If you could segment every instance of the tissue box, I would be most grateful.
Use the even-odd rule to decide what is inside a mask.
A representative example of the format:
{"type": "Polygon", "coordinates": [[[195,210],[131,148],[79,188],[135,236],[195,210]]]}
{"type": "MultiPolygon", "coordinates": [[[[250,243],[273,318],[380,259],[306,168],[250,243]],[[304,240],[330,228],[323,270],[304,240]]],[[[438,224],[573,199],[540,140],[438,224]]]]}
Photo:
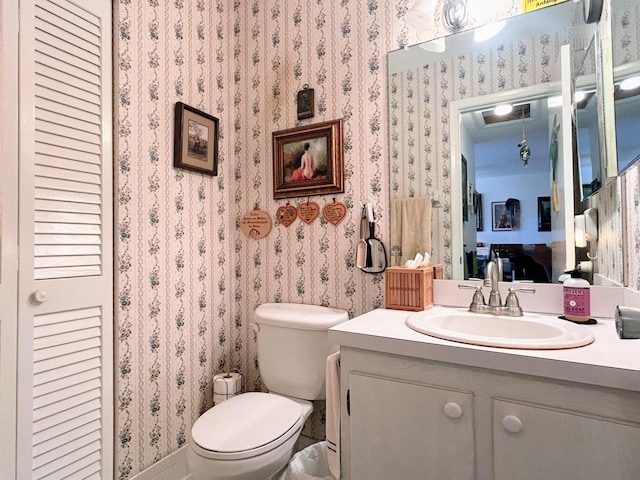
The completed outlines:
{"type": "Polygon", "coordinates": [[[437,264],[420,267],[415,269],[410,269],[404,266],[390,267],[385,270],[386,298],[386,308],[391,309],[414,311],[419,311],[429,309],[433,304],[433,279],[441,279],[443,275],[442,265],[437,264]]]}

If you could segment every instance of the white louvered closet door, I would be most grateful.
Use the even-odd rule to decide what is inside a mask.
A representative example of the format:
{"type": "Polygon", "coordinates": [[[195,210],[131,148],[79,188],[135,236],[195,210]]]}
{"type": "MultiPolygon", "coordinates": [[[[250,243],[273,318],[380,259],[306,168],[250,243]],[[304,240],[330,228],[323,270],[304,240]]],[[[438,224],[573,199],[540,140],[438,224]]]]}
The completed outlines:
{"type": "Polygon", "coordinates": [[[103,0],[20,0],[20,36],[19,221],[20,250],[18,296],[19,337],[18,344],[18,414],[17,471],[19,479],[113,478],[113,373],[112,319],[113,315],[112,272],[112,93],[111,2],[103,0]]]}

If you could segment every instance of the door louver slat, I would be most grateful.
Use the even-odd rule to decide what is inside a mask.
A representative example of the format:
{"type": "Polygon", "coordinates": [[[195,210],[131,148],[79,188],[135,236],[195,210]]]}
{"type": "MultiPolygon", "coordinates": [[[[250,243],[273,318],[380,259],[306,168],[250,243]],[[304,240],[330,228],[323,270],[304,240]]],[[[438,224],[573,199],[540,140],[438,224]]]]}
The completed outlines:
{"type": "Polygon", "coordinates": [[[35,220],[37,222],[50,222],[54,221],[60,223],[72,223],[92,225],[101,225],[99,215],[95,215],[79,213],[56,212],[54,211],[44,210],[37,212],[35,220]]]}
{"type": "MultiPolygon", "coordinates": [[[[72,85],[79,89],[94,95],[100,95],[100,85],[94,82],[79,77],[83,70],[77,70],[77,74],[73,75],[68,72],[68,69],[64,70],[60,70],[60,66],[55,60],[48,57],[41,56],[38,69],[40,75],[44,77],[52,78],[64,83],[72,85]]],[[[87,77],[93,80],[95,77],[87,77]]]]}
{"type": "MultiPolygon", "coordinates": [[[[39,382],[37,387],[34,388],[34,396],[38,397],[42,395],[46,395],[61,389],[67,388],[95,378],[99,378],[100,374],[98,369],[89,369],[82,371],[76,372],[66,376],[54,379],[49,381],[39,382]]],[[[41,381],[44,377],[40,377],[41,381]]]]}
{"type": "Polygon", "coordinates": [[[46,445],[56,439],[71,433],[74,429],[82,427],[84,425],[94,422],[100,422],[101,414],[99,410],[92,410],[85,414],[74,417],[63,423],[55,425],[47,429],[43,429],[38,432],[34,432],[33,437],[34,450],[38,450],[41,445],[46,445]]]}
{"type": "Polygon", "coordinates": [[[80,35],[84,31],[96,37],[95,44],[99,44],[100,29],[99,28],[99,20],[89,13],[82,9],[65,0],[52,0],[44,4],[39,4],[42,8],[65,20],[71,24],[66,28],[72,31],[76,34],[80,35]]]}
{"type": "Polygon", "coordinates": [[[59,378],[67,377],[79,372],[84,372],[95,369],[99,369],[102,365],[100,359],[92,358],[85,361],[59,368],[56,370],[51,370],[45,371],[35,374],[35,385],[42,385],[46,383],[51,382],[59,378]]]}
{"type": "Polygon", "coordinates": [[[92,123],[76,119],[63,114],[59,111],[52,111],[44,109],[38,109],[38,118],[39,118],[53,124],[62,125],[69,127],[82,132],[93,134],[95,138],[100,138],[95,136],[99,136],[100,132],[100,126],[92,123]]]}
{"type": "MultiPolygon", "coordinates": [[[[56,102],[48,98],[38,98],[38,110],[41,112],[54,112],[87,124],[87,129],[91,125],[99,125],[100,119],[99,114],[91,113],[81,109],[74,105],[67,105],[56,102]]],[[[50,153],[48,150],[43,153],[50,153]]],[[[79,160],[83,160],[83,158],[78,158],[79,160]]]]}
{"type": "Polygon", "coordinates": [[[34,253],[36,258],[41,257],[53,257],[80,254],[85,255],[89,255],[93,254],[98,255],[102,252],[99,245],[77,245],[73,246],[59,245],[41,245],[36,247],[34,253]]]}
{"type": "Polygon", "coordinates": [[[101,425],[99,421],[94,420],[83,424],[78,427],[64,433],[56,435],[52,439],[44,441],[38,444],[38,448],[34,448],[34,457],[38,456],[76,439],[89,434],[94,431],[98,431],[101,425]]]}
{"type": "Polygon", "coordinates": [[[93,444],[100,441],[100,433],[94,431],[69,443],[60,445],[56,448],[40,456],[34,456],[34,468],[38,469],[44,465],[51,464],[55,461],[59,460],[76,449],[78,445],[93,444]]]}
{"type": "Polygon", "coordinates": [[[100,442],[95,442],[91,444],[85,445],[62,458],[57,460],[38,469],[34,469],[33,476],[34,479],[55,479],[68,478],[75,475],[78,471],[86,467],[93,462],[98,462],[100,458],[100,442]]]}

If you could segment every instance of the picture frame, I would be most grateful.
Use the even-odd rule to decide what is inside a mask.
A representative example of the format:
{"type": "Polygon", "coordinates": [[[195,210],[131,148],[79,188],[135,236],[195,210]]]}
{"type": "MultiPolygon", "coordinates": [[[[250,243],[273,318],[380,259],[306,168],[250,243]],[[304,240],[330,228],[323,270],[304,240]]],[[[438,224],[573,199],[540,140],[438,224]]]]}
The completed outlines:
{"type": "Polygon", "coordinates": [[[202,111],[178,101],[175,105],[174,136],[174,167],[185,169],[213,176],[217,176],[218,162],[219,119],[202,111]]]}
{"type": "Polygon", "coordinates": [[[484,230],[483,213],[482,200],[482,196],[483,195],[474,190],[473,197],[473,207],[475,215],[476,223],[476,231],[480,232],[484,230]]]}
{"type": "Polygon", "coordinates": [[[462,202],[462,217],[465,222],[469,220],[468,215],[469,200],[468,193],[468,176],[467,161],[463,154],[461,157],[461,174],[462,202]]]}
{"type": "Polygon", "coordinates": [[[492,222],[492,231],[511,231],[513,228],[512,222],[512,218],[506,206],[506,202],[502,201],[502,202],[491,202],[492,222]]]}
{"type": "Polygon", "coordinates": [[[303,89],[298,92],[297,97],[297,116],[298,120],[310,118],[314,116],[314,89],[308,87],[308,85],[304,85],[303,89]]]}
{"type": "Polygon", "coordinates": [[[537,197],[538,209],[538,232],[551,232],[551,203],[550,196],[537,197]]]}
{"type": "Polygon", "coordinates": [[[340,193],[344,190],[343,152],[343,119],[336,120],[278,131],[272,133],[273,149],[273,199],[340,193]]]}

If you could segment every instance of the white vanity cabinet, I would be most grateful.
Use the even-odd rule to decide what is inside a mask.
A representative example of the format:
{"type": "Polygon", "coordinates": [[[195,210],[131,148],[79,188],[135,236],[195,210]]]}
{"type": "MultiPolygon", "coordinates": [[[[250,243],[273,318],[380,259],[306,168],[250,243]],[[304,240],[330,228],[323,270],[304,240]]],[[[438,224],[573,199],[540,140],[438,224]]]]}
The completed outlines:
{"type": "Polygon", "coordinates": [[[640,480],[640,393],[530,376],[350,347],[342,345],[341,350],[341,405],[342,479],[348,479],[519,480],[561,479],[566,480],[640,480]]]}

